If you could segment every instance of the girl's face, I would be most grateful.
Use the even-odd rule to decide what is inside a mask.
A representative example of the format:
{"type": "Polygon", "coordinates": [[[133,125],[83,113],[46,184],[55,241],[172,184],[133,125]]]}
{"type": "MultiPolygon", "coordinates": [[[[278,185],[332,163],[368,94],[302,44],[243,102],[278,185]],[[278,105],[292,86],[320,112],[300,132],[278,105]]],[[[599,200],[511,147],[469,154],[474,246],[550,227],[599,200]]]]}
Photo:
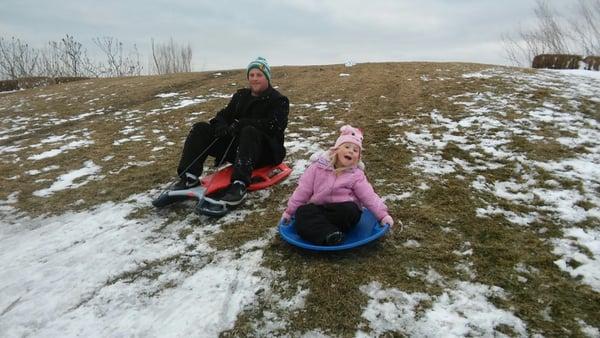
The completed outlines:
{"type": "Polygon", "coordinates": [[[340,166],[345,167],[349,167],[357,164],[359,160],[360,156],[360,149],[357,144],[349,143],[344,143],[337,149],[337,162],[340,166]]]}
{"type": "Polygon", "coordinates": [[[258,96],[259,95],[268,88],[269,83],[262,71],[256,68],[250,70],[248,76],[248,80],[252,95],[258,96]]]}

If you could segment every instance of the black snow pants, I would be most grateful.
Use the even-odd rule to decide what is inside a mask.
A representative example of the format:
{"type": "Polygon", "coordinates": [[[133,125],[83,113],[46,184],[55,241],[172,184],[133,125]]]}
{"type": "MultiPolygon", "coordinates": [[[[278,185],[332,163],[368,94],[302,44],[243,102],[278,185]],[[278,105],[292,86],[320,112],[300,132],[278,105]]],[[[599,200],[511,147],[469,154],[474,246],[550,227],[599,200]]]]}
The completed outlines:
{"type": "Polygon", "coordinates": [[[220,138],[211,146],[210,145],[215,139],[215,130],[214,126],[206,122],[201,122],[194,124],[186,139],[177,171],[179,177],[186,171],[199,177],[202,175],[204,163],[209,155],[215,158],[215,164],[220,163],[222,159],[233,164],[234,169],[232,177],[232,182],[236,180],[243,181],[246,185],[250,185],[252,169],[268,165],[276,165],[275,161],[268,150],[267,139],[265,135],[253,126],[244,126],[235,137],[227,135],[220,138]],[[226,150],[230,144],[229,150],[226,150]]]}
{"type": "Polygon", "coordinates": [[[333,232],[340,231],[344,233],[348,232],[359,222],[362,212],[358,206],[353,202],[343,202],[341,203],[335,203],[320,205],[310,203],[299,207],[296,211],[295,218],[295,225],[296,231],[303,239],[316,244],[324,244],[327,236],[333,232]]]}

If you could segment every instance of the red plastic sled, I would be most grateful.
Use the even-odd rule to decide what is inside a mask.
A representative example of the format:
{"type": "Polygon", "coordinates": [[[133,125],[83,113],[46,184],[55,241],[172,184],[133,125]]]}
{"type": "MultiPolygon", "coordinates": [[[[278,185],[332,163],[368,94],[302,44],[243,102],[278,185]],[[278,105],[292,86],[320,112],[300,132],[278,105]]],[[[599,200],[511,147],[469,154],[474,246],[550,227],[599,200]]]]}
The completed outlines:
{"type": "MultiPolygon", "coordinates": [[[[251,184],[247,187],[249,191],[253,191],[263,189],[278,183],[290,175],[292,169],[282,162],[280,165],[263,167],[256,169],[252,172],[251,184]]],[[[210,195],[229,186],[233,170],[233,166],[229,166],[210,175],[204,177],[200,179],[201,185],[206,188],[206,195],[210,195]]]]}
{"type": "MultiPolygon", "coordinates": [[[[160,208],[168,205],[172,203],[189,199],[198,199],[197,209],[203,210],[203,202],[209,199],[210,196],[223,190],[229,186],[234,167],[229,166],[210,175],[200,179],[200,185],[188,189],[180,190],[167,190],[161,193],[152,203],[155,207],[160,208]]],[[[279,182],[289,176],[292,170],[284,163],[274,166],[269,166],[256,169],[252,172],[251,183],[247,190],[252,191],[266,188],[279,182]]],[[[218,214],[214,209],[211,215],[219,215],[224,214],[227,210],[224,204],[218,214]]]]}

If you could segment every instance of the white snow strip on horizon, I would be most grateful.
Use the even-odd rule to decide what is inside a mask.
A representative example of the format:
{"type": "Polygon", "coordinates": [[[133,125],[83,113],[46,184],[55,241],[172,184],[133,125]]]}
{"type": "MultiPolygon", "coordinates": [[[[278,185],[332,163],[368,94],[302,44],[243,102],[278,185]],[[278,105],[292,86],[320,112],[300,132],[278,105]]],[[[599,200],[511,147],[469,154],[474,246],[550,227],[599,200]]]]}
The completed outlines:
{"type": "Polygon", "coordinates": [[[600,80],[600,71],[596,71],[580,69],[572,69],[556,70],[552,70],[548,69],[543,71],[551,73],[556,73],[567,76],[571,76],[586,77],[598,80],[600,80]]]}

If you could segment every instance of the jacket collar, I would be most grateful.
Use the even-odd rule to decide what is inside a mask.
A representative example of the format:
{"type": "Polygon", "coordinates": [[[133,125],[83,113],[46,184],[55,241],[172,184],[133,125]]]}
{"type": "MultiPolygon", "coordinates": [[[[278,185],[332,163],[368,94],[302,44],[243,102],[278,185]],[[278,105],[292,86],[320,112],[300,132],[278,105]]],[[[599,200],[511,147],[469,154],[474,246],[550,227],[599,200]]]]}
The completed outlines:
{"type": "Polygon", "coordinates": [[[268,98],[278,92],[270,85],[269,85],[267,89],[266,89],[258,96],[252,96],[252,94],[250,88],[244,88],[244,90],[248,96],[250,96],[253,98],[261,100],[268,99],[270,99],[268,98]]]}

